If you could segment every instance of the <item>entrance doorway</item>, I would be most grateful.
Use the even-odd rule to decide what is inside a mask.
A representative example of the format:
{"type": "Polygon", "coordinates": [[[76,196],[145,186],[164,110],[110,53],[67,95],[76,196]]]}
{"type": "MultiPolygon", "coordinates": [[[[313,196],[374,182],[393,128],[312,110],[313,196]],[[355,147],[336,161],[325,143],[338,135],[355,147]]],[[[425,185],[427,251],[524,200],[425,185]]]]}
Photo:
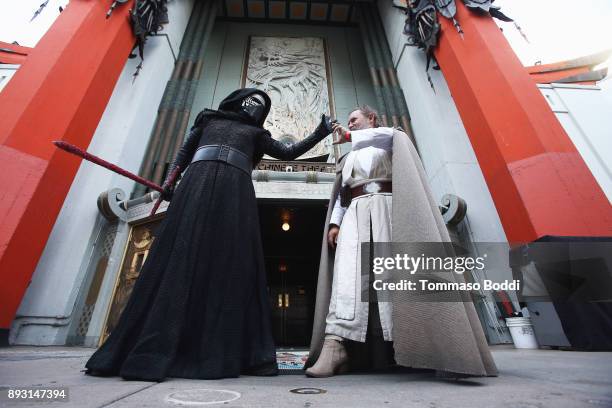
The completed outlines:
{"type": "Polygon", "coordinates": [[[321,243],[325,218],[327,202],[309,200],[293,201],[260,199],[258,204],[270,302],[272,311],[272,326],[276,346],[284,348],[307,348],[311,340],[321,243]]]}

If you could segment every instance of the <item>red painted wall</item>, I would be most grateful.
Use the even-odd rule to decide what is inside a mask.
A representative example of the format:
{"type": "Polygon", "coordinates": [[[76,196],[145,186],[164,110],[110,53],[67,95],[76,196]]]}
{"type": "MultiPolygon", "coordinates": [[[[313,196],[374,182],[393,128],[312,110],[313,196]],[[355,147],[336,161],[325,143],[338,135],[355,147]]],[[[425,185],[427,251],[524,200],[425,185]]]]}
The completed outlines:
{"type": "Polygon", "coordinates": [[[21,301],[79,166],[81,160],[55,149],[51,140],[64,140],[86,148],[89,144],[134,42],[127,16],[131,3],[117,8],[109,20],[104,17],[110,3],[88,0],[72,0],[53,25],[28,56],[15,75],[0,94],[0,224],[0,329],[8,328],[21,301]]]}
{"type": "Polygon", "coordinates": [[[465,33],[462,40],[449,20],[441,18],[442,30],[439,46],[435,53],[474,149],[509,242],[527,242],[546,235],[575,236],[612,236],[612,207],[578,152],[528,73],[522,65],[492,18],[470,12],[461,2],[457,2],[457,17],[465,33]]]}

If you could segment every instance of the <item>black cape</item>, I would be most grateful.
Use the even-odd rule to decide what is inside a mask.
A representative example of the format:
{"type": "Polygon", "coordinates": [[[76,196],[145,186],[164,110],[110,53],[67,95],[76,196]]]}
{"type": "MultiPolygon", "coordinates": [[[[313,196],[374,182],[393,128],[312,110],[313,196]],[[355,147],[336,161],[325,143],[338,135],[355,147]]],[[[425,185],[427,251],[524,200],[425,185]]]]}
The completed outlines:
{"type": "MultiPolygon", "coordinates": [[[[236,376],[263,368],[269,373],[276,371],[276,356],[271,327],[271,311],[268,296],[256,197],[250,175],[235,167],[216,161],[201,161],[190,164],[175,192],[148,257],[117,325],[107,340],[92,356],[85,365],[93,375],[120,375],[124,378],[159,381],[167,377],[211,379],[236,376]]],[[[260,123],[253,123],[230,110],[237,100],[257,90],[240,90],[230,95],[220,106],[229,110],[207,110],[198,115],[195,126],[174,162],[184,168],[199,145],[227,144],[249,155],[255,164],[264,153],[285,160],[290,160],[306,152],[329,133],[327,127],[320,126],[314,133],[298,143],[288,146],[274,140],[260,123]]]]}

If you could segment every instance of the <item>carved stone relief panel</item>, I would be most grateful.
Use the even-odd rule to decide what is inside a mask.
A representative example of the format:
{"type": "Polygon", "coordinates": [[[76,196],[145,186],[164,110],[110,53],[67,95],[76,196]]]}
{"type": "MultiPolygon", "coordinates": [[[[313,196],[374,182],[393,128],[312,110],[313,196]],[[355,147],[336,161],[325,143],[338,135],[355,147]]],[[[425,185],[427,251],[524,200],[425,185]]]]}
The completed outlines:
{"type": "MultiPolygon", "coordinates": [[[[318,125],[322,112],[329,115],[333,110],[333,102],[330,97],[331,93],[329,69],[324,38],[313,37],[274,37],[252,36],[247,51],[247,62],[243,78],[243,86],[261,89],[271,97],[272,107],[265,125],[275,139],[288,143],[298,141],[309,135],[318,125]]],[[[326,155],[330,153],[331,138],[328,138],[299,158],[304,159],[326,155]]]]}

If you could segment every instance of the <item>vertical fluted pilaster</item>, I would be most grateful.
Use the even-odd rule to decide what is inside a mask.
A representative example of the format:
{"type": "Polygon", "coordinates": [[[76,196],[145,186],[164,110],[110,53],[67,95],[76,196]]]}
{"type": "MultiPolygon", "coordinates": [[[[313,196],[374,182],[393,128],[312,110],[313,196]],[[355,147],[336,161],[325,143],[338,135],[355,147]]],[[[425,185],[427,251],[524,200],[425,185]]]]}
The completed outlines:
{"type": "MultiPolygon", "coordinates": [[[[184,36],[171,78],[168,82],[158,110],[158,115],[141,169],[141,175],[159,184],[163,182],[168,165],[182,144],[187,126],[198,82],[202,73],[204,50],[215,22],[217,2],[213,1],[197,1],[195,5],[184,36]]],[[[134,193],[135,197],[144,194],[146,190],[143,186],[136,186],[134,193]]]]}
{"type": "Polygon", "coordinates": [[[398,80],[396,71],[393,64],[392,56],[379,13],[375,4],[362,4],[360,8],[360,25],[363,35],[370,36],[369,40],[364,39],[365,47],[372,47],[371,55],[367,56],[368,62],[371,71],[376,71],[371,74],[374,79],[375,76],[379,87],[379,92],[385,103],[380,108],[384,113],[388,115],[393,126],[401,126],[410,138],[416,147],[416,142],[412,130],[410,122],[410,116],[404,96],[398,80]]]}

